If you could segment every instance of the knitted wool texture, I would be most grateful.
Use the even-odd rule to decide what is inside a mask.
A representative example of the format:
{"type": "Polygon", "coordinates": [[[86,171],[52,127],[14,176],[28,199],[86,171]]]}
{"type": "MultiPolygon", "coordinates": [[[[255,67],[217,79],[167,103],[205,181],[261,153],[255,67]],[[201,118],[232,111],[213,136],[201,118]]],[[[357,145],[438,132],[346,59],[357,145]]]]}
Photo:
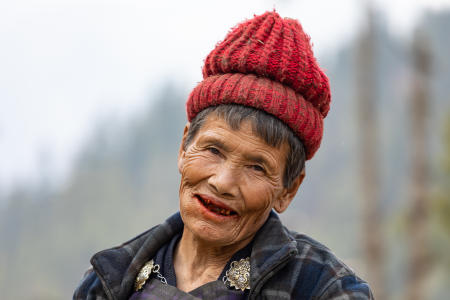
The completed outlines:
{"type": "Polygon", "coordinates": [[[207,56],[203,70],[203,81],[198,84],[191,93],[186,103],[188,120],[190,121],[202,110],[210,106],[233,103],[253,107],[274,115],[290,127],[303,143],[306,153],[306,158],[310,160],[319,147],[323,133],[323,118],[328,114],[331,97],[328,78],[321,70],[314,57],[309,36],[305,34],[301,26],[297,20],[282,18],[275,12],[267,12],[261,15],[237,25],[215,49],[207,56]]]}

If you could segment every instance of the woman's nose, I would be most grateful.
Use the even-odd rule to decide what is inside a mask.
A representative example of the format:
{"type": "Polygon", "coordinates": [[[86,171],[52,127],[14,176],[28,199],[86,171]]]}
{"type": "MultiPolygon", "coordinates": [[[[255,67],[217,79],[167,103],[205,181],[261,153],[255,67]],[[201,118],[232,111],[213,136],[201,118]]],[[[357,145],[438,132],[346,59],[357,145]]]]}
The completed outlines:
{"type": "Polygon", "coordinates": [[[239,189],[238,181],[239,181],[239,170],[230,164],[225,163],[216,168],[214,172],[208,179],[208,183],[211,188],[219,195],[227,197],[236,197],[238,193],[239,189]]]}

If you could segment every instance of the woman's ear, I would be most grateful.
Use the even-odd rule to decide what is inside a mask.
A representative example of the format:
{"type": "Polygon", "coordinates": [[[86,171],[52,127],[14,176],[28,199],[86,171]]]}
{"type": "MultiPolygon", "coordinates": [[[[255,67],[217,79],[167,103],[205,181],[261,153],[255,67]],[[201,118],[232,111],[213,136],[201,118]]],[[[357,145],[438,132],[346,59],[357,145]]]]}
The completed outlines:
{"type": "Polygon", "coordinates": [[[178,169],[181,175],[182,168],[183,168],[185,152],[185,143],[187,136],[187,134],[189,130],[190,124],[191,123],[187,122],[184,128],[183,136],[182,137],[181,144],[179,149],[178,160],[178,169]]]}
{"type": "Polygon", "coordinates": [[[299,176],[295,179],[290,188],[285,188],[280,198],[278,198],[274,204],[274,208],[277,213],[281,213],[285,211],[288,207],[295,196],[302,182],[305,177],[305,169],[304,167],[299,176]]]}

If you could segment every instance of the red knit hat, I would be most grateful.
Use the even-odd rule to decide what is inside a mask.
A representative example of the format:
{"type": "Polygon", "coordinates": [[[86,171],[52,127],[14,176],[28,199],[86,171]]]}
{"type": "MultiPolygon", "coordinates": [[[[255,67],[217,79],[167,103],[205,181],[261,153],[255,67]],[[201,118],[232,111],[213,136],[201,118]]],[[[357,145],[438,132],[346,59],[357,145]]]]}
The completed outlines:
{"type": "Polygon", "coordinates": [[[215,49],[206,58],[203,73],[204,80],[197,85],[191,93],[186,103],[189,122],[202,110],[210,106],[222,104],[239,104],[260,109],[275,116],[289,126],[300,139],[305,147],[307,160],[311,158],[319,147],[323,132],[323,119],[329,111],[330,99],[330,90],[327,76],[322,72],[313,55],[309,37],[305,33],[297,20],[282,18],[275,12],[268,12],[237,25],[215,49]]]}

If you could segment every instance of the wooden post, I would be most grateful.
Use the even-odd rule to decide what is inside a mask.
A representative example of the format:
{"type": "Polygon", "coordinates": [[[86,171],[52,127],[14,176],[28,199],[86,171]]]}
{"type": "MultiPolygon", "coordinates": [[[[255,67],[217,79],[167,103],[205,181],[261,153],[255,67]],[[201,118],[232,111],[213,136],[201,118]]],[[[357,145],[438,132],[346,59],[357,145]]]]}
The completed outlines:
{"type": "Polygon", "coordinates": [[[377,132],[378,127],[377,123],[376,86],[376,41],[375,18],[373,10],[367,4],[367,26],[359,38],[356,63],[357,103],[359,119],[359,162],[362,193],[362,210],[363,224],[361,234],[369,285],[370,284],[376,299],[386,299],[383,281],[384,275],[383,242],[381,226],[382,222],[381,218],[380,203],[380,190],[378,154],[379,147],[377,132]]]}
{"type": "Polygon", "coordinates": [[[427,237],[429,213],[428,180],[428,172],[426,130],[426,124],[428,109],[429,87],[430,59],[429,48],[424,35],[418,30],[415,34],[412,47],[413,63],[413,80],[411,88],[412,92],[411,105],[411,141],[410,148],[411,152],[410,195],[411,203],[408,223],[409,251],[409,259],[406,290],[406,299],[413,300],[425,299],[424,284],[429,268],[430,263],[427,237]]]}

